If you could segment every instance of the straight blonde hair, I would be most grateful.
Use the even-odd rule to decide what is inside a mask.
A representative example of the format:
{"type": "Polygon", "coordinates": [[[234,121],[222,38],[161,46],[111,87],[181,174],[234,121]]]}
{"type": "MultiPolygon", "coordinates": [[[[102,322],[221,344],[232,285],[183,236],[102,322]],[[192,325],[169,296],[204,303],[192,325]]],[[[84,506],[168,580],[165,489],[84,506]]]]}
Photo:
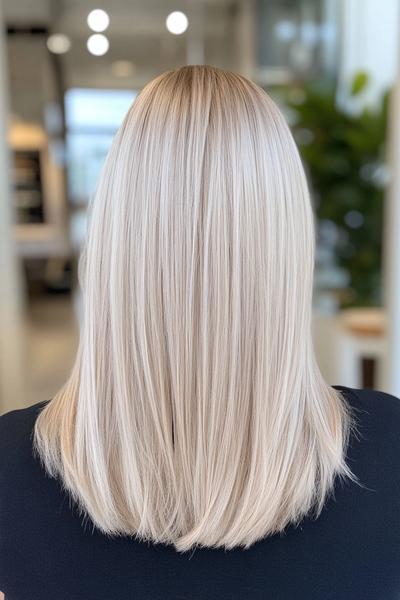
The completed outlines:
{"type": "Polygon", "coordinates": [[[196,546],[233,548],[246,547],[310,515],[319,516],[336,478],[354,477],[346,464],[345,453],[352,421],[351,410],[340,393],[325,382],[316,363],[311,336],[311,316],[315,241],[314,220],[304,172],[295,143],[280,111],[264,91],[240,75],[207,66],[189,66],[163,74],[148,84],[135,100],[113,142],[93,202],[89,232],[80,267],[84,301],[84,315],[77,361],[65,386],[40,413],[35,426],[35,448],[50,476],[58,477],[83,512],[105,535],[136,535],[139,539],[172,544],[181,552],[196,546]]]}

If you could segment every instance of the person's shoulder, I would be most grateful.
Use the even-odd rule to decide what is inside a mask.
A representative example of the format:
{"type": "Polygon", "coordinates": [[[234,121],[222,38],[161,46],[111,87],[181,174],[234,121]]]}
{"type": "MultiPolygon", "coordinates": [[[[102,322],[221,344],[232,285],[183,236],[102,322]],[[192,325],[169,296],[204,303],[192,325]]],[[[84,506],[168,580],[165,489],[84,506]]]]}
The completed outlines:
{"type": "Polygon", "coordinates": [[[33,428],[36,419],[43,408],[48,404],[49,400],[45,400],[24,408],[14,409],[0,416],[0,437],[1,443],[6,443],[18,439],[21,434],[24,435],[33,428]]]}
{"type": "Polygon", "coordinates": [[[377,424],[376,418],[384,421],[388,420],[392,422],[397,426],[400,422],[400,398],[389,393],[373,389],[352,388],[344,386],[332,386],[341,392],[344,397],[355,413],[361,415],[372,416],[377,424]]]}
{"type": "Polygon", "coordinates": [[[41,411],[47,404],[49,400],[46,400],[27,407],[10,411],[0,416],[0,475],[10,472],[29,457],[30,459],[32,452],[32,443],[34,426],[37,418],[41,411]]]}
{"type": "Polygon", "coordinates": [[[384,451],[388,455],[392,454],[393,457],[400,458],[400,398],[392,394],[378,390],[370,389],[352,388],[344,386],[332,386],[339,391],[346,401],[352,415],[355,427],[355,437],[360,441],[370,442],[369,446],[373,446],[378,450],[384,451]]]}

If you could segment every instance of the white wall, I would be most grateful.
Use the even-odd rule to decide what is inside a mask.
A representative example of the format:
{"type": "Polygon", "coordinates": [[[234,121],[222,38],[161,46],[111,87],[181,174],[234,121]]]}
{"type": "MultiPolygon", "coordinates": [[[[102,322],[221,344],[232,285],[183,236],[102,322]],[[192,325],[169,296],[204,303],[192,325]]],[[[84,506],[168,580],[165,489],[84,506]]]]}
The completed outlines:
{"type": "Polygon", "coordinates": [[[10,200],[9,159],[7,144],[8,101],[7,86],[4,31],[1,13],[1,2],[0,5],[0,284],[1,288],[0,293],[0,412],[19,407],[24,405],[24,376],[22,355],[23,351],[22,336],[21,283],[18,266],[15,254],[12,225],[13,221],[12,204],[10,200]]]}
{"type": "Polygon", "coordinates": [[[341,29],[342,33],[339,78],[340,83],[343,88],[347,88],[356,72],[362,70],[367,72],[371,77],[371,84],[366,91],[363,98],[364,103],[373,104],[378,100],[383,92],[393,85],[396,77],[399,45],[400,27],[400,0],[339,0],[341,10],[341,29]]]}

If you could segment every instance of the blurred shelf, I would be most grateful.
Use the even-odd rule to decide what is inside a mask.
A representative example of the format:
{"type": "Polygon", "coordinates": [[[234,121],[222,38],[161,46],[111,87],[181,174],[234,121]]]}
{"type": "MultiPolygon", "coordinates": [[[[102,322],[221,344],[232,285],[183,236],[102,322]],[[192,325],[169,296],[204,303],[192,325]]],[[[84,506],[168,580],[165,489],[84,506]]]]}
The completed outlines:
{"type": "Polygon", "coordinates": [[[350,333],[361,336],[381,337],[385,335],[387,328],[387,317],[385,311],[380,308],[355,308],[343,310],[340,314],[341,323],[350,333]]]}
{"type": "Polygon", "coordinates": [[[18,255],[23,258],[46,258],[63,257],[68,258],[71,254],[71,245],[68,238],[67,233],[54,226],[45,224],[21,224],[15,226],[14,231],[18,255]]]}

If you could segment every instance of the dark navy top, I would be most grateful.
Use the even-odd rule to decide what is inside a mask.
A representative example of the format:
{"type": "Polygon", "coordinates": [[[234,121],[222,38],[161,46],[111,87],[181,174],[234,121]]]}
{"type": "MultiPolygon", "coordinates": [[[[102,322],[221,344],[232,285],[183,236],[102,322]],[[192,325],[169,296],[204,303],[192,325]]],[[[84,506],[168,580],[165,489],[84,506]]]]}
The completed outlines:
{"type": "Polygon", "coordinates": [[[182,555],[169,546],[147,544],[128,537],[108,538],[85,523],[57,480],[48,477],[32,453],[32,429],[37,415],[44,403],[8,413],[0,418],[0,588],[9,600],[333,600],[400,600],[400,400],[382,392],[336,387],[342,391],[355,412],[358,422],[358,434],[351,437],[346,460],[363,485],[338,482],[319,519],[305,518],[298,528],[289,526],[284,534],[266,538],[246,550],[199,549],[182,555]]]}

